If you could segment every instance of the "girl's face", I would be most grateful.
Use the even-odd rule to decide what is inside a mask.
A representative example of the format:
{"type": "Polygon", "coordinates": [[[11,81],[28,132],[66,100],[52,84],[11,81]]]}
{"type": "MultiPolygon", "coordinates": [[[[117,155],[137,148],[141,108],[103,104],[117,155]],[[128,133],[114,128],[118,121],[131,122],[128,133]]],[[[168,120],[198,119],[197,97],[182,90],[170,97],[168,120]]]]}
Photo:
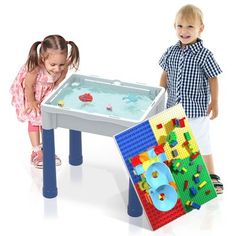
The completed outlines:
{"type": "Polygon", "coordinates": [[[199,19],[191,20],[184,19],[183,17],[177,17],[176,20],[175,25],[176,33],[178,38],[181,42],[183,46],[190,44],[192,44],[196,42],[198,37],[199,37],[204,28],[204,27],[203,23],[202,25],[199,19]]]}
{"type": "Polygon", "coordinates": [[[63,71],[64,71],[67,66],[67,54],[64,52],[57,50],[48,49],[46,53],[47,55],[46,57],[42,57],[42,61],[47,71],[50,75],[54,77],[55,76],[60,76],[62,72],[63,71]]]}

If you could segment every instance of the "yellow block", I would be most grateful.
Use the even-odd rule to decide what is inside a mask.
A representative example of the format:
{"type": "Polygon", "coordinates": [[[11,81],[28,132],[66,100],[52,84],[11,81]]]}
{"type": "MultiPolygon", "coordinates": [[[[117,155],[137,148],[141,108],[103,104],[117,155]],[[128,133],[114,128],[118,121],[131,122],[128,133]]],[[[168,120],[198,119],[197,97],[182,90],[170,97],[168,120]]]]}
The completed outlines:
{"type": "Polygon", "coordinates": [[[207,184],[206,180],[205,182],[204,180],[200,185],[199,183],[199,188],[201,188],[207,184]]]}
{"type": "Polygon", "coordinates": [[[142,152],[144,153],[139,154],[139,158],[142,163],[146,162],[145,161],[149,160],[148,153],[146,152],[142,152]]]}

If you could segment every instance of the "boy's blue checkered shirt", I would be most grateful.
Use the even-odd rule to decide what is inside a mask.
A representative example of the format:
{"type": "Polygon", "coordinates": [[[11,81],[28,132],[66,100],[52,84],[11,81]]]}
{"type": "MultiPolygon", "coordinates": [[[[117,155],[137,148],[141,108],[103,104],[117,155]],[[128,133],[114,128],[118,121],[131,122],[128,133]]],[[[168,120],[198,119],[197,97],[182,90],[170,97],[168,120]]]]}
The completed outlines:
{"type": "Polygon", "coordinates": [[[209,79],[217,76],[222,72],[219,66],[215,60],[212,53],[208,49],[203,46],[202,40],[198,39],[198,41],[194,44],[188,45],[182,49],[180,41],[175,45],[168,48],[167,50],[162,56],[159,62],[160,66],[166,71],[168,76],[167,81],[167,91],[168,95],[167,104],[167,108],[171,107],[178,103],[182,104],[185,110],[187,117],[192,118],[206,116],[207,114],[208,105],[210,100],[210,94],[209,79]]]}

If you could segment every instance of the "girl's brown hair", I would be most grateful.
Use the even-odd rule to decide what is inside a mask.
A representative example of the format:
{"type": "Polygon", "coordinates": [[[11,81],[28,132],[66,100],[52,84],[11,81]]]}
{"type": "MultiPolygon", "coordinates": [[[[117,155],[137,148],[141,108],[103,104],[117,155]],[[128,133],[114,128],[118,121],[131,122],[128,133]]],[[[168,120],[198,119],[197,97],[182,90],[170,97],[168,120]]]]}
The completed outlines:
{"type": "Polygon", "coordinates": [[[67,54],[68,54],[68,43],[71,47],[71,49],[68,58],[68,66],[71,66],[71,68],[75,68],[77,70],[79,66],[80,58],[79,54],[79,50],[76,44],[72,41],[66,41],[62,36],[58,35],[50,35],[46,37],[45,37],[43,41],[38,41],[33,44],[30,49],[27,61],[26,63],[28,71],[31,71],[35,69],[41,62],[41,57],[46,55],[48,49],[59,50],[67,54]],[[38,51],[38,47],[41,43],[41,47],[39,49],[39,54],[38,51]]]}

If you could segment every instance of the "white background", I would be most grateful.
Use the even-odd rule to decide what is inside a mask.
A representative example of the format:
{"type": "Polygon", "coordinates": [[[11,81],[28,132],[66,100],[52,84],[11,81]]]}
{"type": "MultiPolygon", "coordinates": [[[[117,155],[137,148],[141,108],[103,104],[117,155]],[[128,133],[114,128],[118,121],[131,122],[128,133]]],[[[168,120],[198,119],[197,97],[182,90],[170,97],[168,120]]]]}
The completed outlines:
{"type": "Polygon", "coordinates": [[[94,234],[103,235],[200,235],[221,235],[225,229],[229,230],[234,229],[230,212],[235,211],[234,195],[235,149],[235,119],[234,115],[235,103],[235,55],[236,17],[234,1],[221,1],[201,0],[189,2],[181,0],[177,1],[139,0],[83,0],[65,0],[17,1],[10,0],[0,2],[0,66],[1,70],[0,81],[0,108],[1,112],[0,125],[1,144],[0,181],[1,188],[0,199],[0,235],[7,235],[38,235],[47,234],[90,235],[94,234]],[[79,73],[99,76],[110,79],[119,79],[125,81],[146,83],[157,87],[161,72],[158,61],[165,49],[177,41],[173,25],[176,12],[181,6],[188,3],[192,3],[200,7],[204,13],[205,30],[202,35],[205,44],[214,54],[224,73],[220,76],[219,117],[212,122],[212,143],[217,174],[221,176],[225,186],[225,191],[224,195],[204,205],[200,211],[195,211],[182,217],[153,233],[148,229],[148,225],[144,217],[133,219],[126,215],[128,177],[116,147],[112,138],[89,134],[83,134],[83,147],[84,163],[82,167],[69,167],[68,162],[68,130],[57,129],[55,133],[57,154],[62,158],[63,165],[57,169],[58,190],[59,194],[57,198],[49,200],[43,198],[41,194],[42,182],[42,172],[30,167],[30,145],[27,135],[27,125],[17,121],[13,108],[10,104],[9,88],[19,69],[25,61],[30,47],[36,41],[41,40],[49,34],[60,34],[68,40],[73,40],[80,47],[81,61],[79,73]]]}

